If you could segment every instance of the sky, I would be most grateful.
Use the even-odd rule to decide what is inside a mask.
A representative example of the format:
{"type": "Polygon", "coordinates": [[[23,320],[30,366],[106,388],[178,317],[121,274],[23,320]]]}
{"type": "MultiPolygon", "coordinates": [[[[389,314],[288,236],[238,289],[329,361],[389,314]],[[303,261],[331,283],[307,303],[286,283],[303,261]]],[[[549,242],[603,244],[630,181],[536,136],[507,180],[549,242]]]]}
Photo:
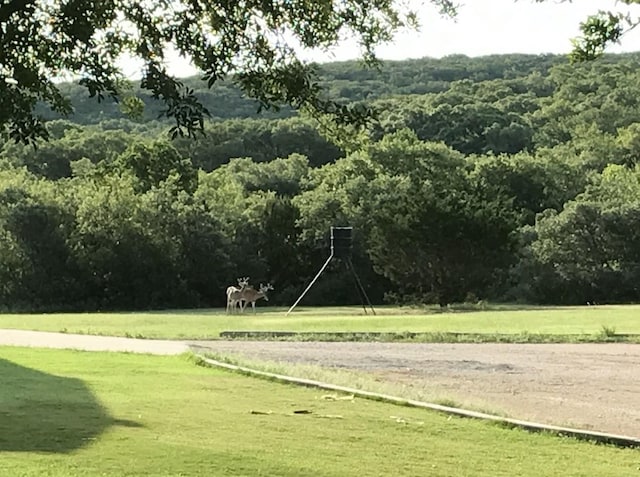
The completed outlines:
{"type": "MultiPolygon", "coordinates": [[[[421,26],[420,31],[401,32],[392,43],[380,46],[376,51],[382,60],[397,60],[428,57],[437,58],[452,54],[463,54],[469,56],[514,53],[541,54],[549,53],[566,54],[571,50],[570,39],[578,35],[580,22],[599,10],[629,11],[629,7],[617,5],[615,0],[576,0],[572,2],[561,2],[554,0],[536,4],[533,0],[460,0],[461,5],[457,19],[442,18],[434,7],[426,0],[409,0],[418,15],[421,26]]],[[[340,61],[357,59],[359,51],[357,45],[345,41],[330,52],[306,51],[299,53],[304,60],[320,62],[340,61]]],[[[630,51],[640,51],[640,26],[623,38],[621,45],[614,45],[606,51],[614,53],[630,51]]],[[[196,73],[184,59],[172,54],[169,63],[170,71],[179,76],[188,76],[196,73]]],[[[630,11],[640,17],[640,7],[636,6],[630,11]]],[[[134,75],[135,65],[131,65],[125,70],[134,75]]]]}
{"type": "MultiPolygon", "coordinates": [[[[535,3],[531,0],[460,0],[461,5],[457,19],[442,18],[434,7],[427,2],[412,2],[419,16],[422,31],[400,34],[394,43],[380,47],[377,51],[382,59],[400,59],[430,57],[438,58],[452,54],[464,54],[470,56],[479,56],[491,54],[518,53],[540,54],[547,53],[568,53],[571,48],[570,38],[578,36],[580,22],[599,10],[629,11],[629,7],[617,5],[613,0],[576,0],[571,3],[552,0],[542,3],[535,3]]],[[[620,46],[615,46],[608,51],[615,52],[640,50],[640,29],[630,33],[620,46]]],[[[351,59],[357,55],[357,47],[344,44],[335,50],[335,60],[351,59]]],[[[640,16],[640,7],[631,10],[640,16]]]]}

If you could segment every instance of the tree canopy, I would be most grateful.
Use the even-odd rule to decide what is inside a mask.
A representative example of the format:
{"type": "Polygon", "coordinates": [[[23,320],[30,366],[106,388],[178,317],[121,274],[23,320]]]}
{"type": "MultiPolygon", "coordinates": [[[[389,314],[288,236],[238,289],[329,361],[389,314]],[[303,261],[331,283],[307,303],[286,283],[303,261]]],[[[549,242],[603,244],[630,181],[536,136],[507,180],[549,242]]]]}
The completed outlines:
{"type": "MultiPolygon", "coordinates": [[[[294,46],[327,48],[346,36],[355,37],[361,46],[364,60],[374,62],[374,46],[391,38],[396,30],[412,23],[413,14],[392,0],[346,0],[336,3],[329,0],[280,0],[269,2],[254,0],[240,2],[221,0],[160,0],[141,2],[118,0],[99,2],[83,0],[11,0],[0,3],[0,123],[14,139],[26,142],[46,135],[46,129],[33,110],[38,101],[46,102],[55,112],[70,112],[69,100],[61,94],[55,80],[68,75],[78,76],[92,97],[118,99],[122,94],[123,76],[117,61],[125,56],[141,60],[144,64],[141,85],[167,106],[163,113],[176,119],[174,135],[192,134],[203,127],[203,119],[208,113],[188,89],[168,72],[164,60],[170,47],[193,62],[209,86],[230,75],[251,96],[259,100],[262,107],[270,108],[285,104],[330,112],[340,119],[357,119],[358,115],[349,108],[323,98],[314,78],[313,68],[298,61],[294,46]]],[[[445,10],[451,6],[448,0],[433,0],[445,10]]]]}
{"type": "MultiPolygon", "coordinates": [[[[205,0],[150,0],[145,2],[69,0],[3,0],[0,4],[0,130],[18,142],[31,142],[49,135],[43,120],[34,110],[42,102],[56,112],[66,114],[73,110],[69,99],[59,88],[57,81],[66,78],[77,78],[92,98],[120,100],[124,109],[132,114],[140,112],[141,100],[126,94],[126,83],[117,62],[124,57],[139,59],[143,65],[141,86],[165,104],[163,115],[174,118],[173,136],[194,135],[203,129],[203,122],[209,112],[195,96],[192,88],[186,86],[167,71],[165,58],[170,48],[191,60],[209,87],[229,77],[249,96],[258,100],[260,108],[276,109],[284,105],[329,114],[335,121],[359,124],[368,121],[370,113],[359,105],[346,104],[329,97],[319,85],[316,68],[299,60],[295,48],[329,48],[345,38],[354,38],[359,44],[366,64],[376,64],[375,46],[391,39],[399,29],[415,26],[416,16],[404,1],[394,0],[299,0],[249,1],[205,0]]],[[[626,12],[600,12],[582,23],[583,37],[575,40],[573,59],[589,59],[601,54],[607,44],[618,41],[626,29],[635,27],[639,21],[626,12]]],[[[444,15],[455,16],[458,7],[452,0],[430,0],[444,15]]],[[[639,0],[622,0],[626,5],[637,4],[639,0]]]]}

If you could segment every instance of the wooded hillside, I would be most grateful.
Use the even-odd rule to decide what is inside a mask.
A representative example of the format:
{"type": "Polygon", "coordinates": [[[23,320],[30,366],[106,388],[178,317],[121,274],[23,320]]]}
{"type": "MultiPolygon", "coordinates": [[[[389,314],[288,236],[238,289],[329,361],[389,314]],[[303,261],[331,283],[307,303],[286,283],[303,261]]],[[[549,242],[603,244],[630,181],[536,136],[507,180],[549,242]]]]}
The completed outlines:
{"type": "MultiPolygon", "coordinates": [[[[363,70],[351,62],[321,65],[327,96],[342,101],[360,101],[376,110],[378,119],[367,131],[336,131],[292,110],[255,114],[257,107],[228,83],[207,91],[196,78],[186,80],[213,115],[202,138],[168,140],[168,124],[156,119],[161,106],[145,98],[145,116],[134,122],[111,103],[98,103],[77,86],[69,86],[76,112],[69,119],[50,118],[51,140],[34,148],[6,142],[0,153],[0,301],[6,309],[132,309],[223,305],[225,288],[241,275],[276,285],[271,303],[291,304],[327,257],[330,225],[355,226],[354,261],[373,301],[446,303],[487,300],[574,304],[637,301],[640,297],[640,167],[640,54],[624,54],[573,66],[560,56],[509,55],[472,58],[461,56],[385,63],[381,70],[363,70]]],[[[308,296],[308,303],[331,304],[359,301],[350,273],[337,261],[308,296]]]]}
{"type": "MultiPolygon", "coordinates": [[[[381,69],[364,68],[356,61],[339,62],[318,65],[318,70],[323,80],[322,84],[331,98],[346,102],[368,100],[398,95],[436,93],[446,91],[453,82],[467,79],[476,82],[497,79],[511,79],[524,77],[536,72],[546,75],[552,66],[567,63],[566,57],[555,55],[498,55],[479,58],[468,58],[464,54],[437,59],[428,58],[402,61],[386,61],[381,69]]],[[[257,103],[244,97],[239,89],[230,82],[218,82],[211,89],[197,76],[183,79],[184,86],[194,90],[195,94],[209,111],[214,120],[237,118],[255,118],[258,107],[257,103]]],[[[63,90],[72,100],[75,112],[69,119],[79,124],[93,124],[109,119],[117,119],[123,117],[118,104],[108,100],[100,103],[96,98],[89,98],[84,87],[74,84],[67,84],[63,90]]],[[[151,121],[157,118],[163,107],[161,103],[151,98],[147,92],[135,87],[132,92],[144,100],[145,110],[143,121],[151,121]]],[[[258,117],[289,117],[295,114],[290,108],[278,113],[266,112],[258,117]]],[[[59,118],[42,108],[40,112],[50,119],[59,118]]]]}

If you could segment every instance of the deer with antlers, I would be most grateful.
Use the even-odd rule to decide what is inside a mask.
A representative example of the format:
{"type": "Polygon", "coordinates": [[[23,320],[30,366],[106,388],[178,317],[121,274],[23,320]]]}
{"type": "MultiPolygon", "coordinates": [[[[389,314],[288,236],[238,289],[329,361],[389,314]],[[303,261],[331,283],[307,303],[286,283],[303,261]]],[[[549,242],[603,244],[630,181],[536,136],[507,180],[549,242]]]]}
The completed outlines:
{"type": "Polygon", "coordinates": [[[254,313],[256,313],[255,306],[256,301],[262,298],[266,301],[268,301],[267,291],[275,289],[269,282],[267,285],[260,284],[259,290],[249,287],[244,288],[240,293],[241,297],[241,301],[244,302],[244,306],[241,302],[241,310],[243,313],[247,304],[251,302],[252,308],[254,313]]]}
{"type": "Polygon", "coordinates": [[[237,278],[238,287],[234,286],[229,286],[226,290],[227,302],[226,313],[233,313],[235,310],[237,305],[239,304],[242,311],[242,292],[248,287],[249,281],[249,277],[242,278],[237,278]]]}

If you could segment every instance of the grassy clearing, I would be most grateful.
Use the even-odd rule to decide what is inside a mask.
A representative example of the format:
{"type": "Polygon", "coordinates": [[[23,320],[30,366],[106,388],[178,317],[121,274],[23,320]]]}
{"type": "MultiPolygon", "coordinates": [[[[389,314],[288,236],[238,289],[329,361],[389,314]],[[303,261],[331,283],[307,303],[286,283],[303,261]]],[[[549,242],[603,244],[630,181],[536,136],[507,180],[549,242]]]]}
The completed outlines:
{"type": "Polygon", "coordinates": [[[420,333],[426,334],[414,339],[420,341],[510,341],[529,342],[578,341],[613,341],[625,334],[640,334],[640,305],[602,306],[522,309],[515,307],[499,307],[495,309],[465,311],[453,309],[443,312],[430,308],[414,308],[380,307],[376,316],[364,314],[360,307],[299,308],[286,317],[286,308],[260,308],[260,313],[228,316],[221,309],[124,313],[61,314],[0,314],[0,328],[8,328],[133,337],[183,339],[217,339],[222,331],[285,331],[307,333],[333,332],[420,333]]]}
{"type": "Polygon", "coordinates": [[[66,477],[93,475],[110,476],[207,476],[211,475],[354,476],[534,476],[545,475],[618,477],[637,474],[638,452],[539,434],[532,434],[471,420],[452,418],[431,412],[363,400],[327,400],[322,392],[268,382],[196,366],[186,357],[156,357],[127,354],[0,348],[0,366],[4,382],[0,390],[0,475],[66,477]]]}

